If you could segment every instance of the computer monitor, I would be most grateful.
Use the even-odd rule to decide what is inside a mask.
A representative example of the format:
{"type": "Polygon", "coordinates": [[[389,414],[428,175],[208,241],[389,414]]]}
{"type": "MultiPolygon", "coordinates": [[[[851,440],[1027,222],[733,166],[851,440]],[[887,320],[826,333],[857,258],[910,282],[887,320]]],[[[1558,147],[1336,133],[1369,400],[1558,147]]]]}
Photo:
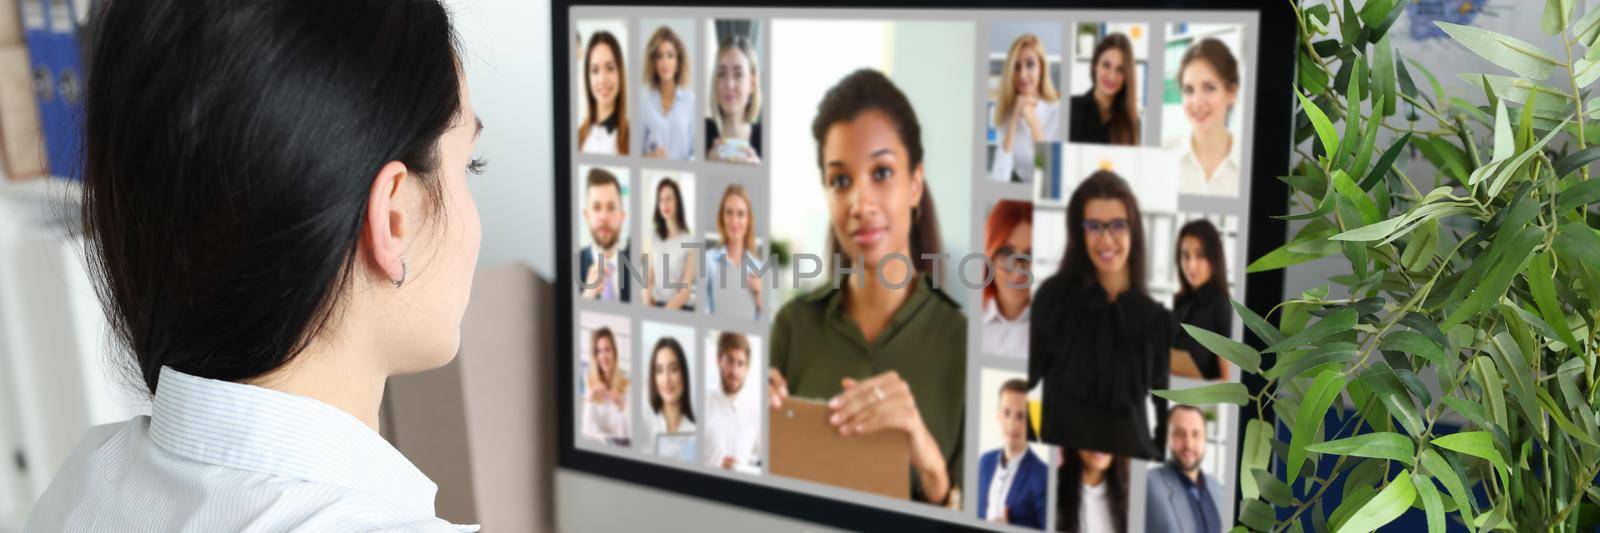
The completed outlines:
{"type": "Polygon", "coordinates": [[[1147,491],[1172,464],[1209,475],[1219,521],[1232,522],[1237,506],[1240,408],[1230,405],[1175,410],[1149,391],[1251,378],[1200,348],[1179,325],[1193,324],[1239,340],[1247,334],[1226,302],[1237,299],[1264,315],[1282,293],[1279,273],[1245,274],[1245,265],[1283,243],[1287,169],[1291,135],[1292,12],[1245,1],[1165,2],[693,3],[652,4],[552,2],[558,333],[559,464],[564,468],[848,529],[1011,526],[1027,529],[1144,528],[1147,491]]]}

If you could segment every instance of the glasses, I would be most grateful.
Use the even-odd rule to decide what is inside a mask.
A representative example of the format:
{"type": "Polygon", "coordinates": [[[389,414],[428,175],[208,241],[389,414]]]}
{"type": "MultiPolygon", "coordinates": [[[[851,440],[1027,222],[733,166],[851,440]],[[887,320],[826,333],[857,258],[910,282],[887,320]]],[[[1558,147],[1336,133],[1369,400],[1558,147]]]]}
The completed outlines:
{"type": "Polygon", "coordinates": [[[1117,219],[1105,220],[1086,219],[1083,223],[1087,236],[1093,236],[1097,234],[1105,233],[1120,237],[1127,234],[1130,226],[1127,219],[1123,218],[1115,218],[1117,219]]]}

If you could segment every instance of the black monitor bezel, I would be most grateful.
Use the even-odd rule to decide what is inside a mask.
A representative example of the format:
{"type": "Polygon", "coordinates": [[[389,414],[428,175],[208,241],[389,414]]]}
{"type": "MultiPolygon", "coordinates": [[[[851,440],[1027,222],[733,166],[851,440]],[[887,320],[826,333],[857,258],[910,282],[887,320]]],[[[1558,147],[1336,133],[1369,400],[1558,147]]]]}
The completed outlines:
{"type": "MultiPolygon", "coordinates": [[[[565,89],[569,86],[569,9],[579,6],[639,6],[637,1],[591,0],[551,0],[552,174],[556,240],[556,288],[557,316],[555,349],[558,467],[848,530],[978,530],[968,525],[821,496],[578,449],[574,439],[573,359],[575,319],[572,262],[566,259],[573,253],[571,190],[570,126],[565,119],[571,112],[565,89]]],[[[1287,223],[1273,216],[1287,213],[1290,188],[1277,176],[1287,174],[1292,149],[1294,60],[1298,45],[1294,14],[1288,3],[1247,0],[1156,1],[1144,0],[1039,1],[1009,0],[978,2],[944,1],[907,2],[815,0],[802,3],[786,2],[682,0],[672,4],[690,7],[802,7],[810,9],[900,9],[985,10],[1023,9],[1210,10],[1251,11],[1259,13],[1258,58],[1252,160],[1251,228],[1246,257],[1257,258],[1285,244],[1287,223]]],[[[1245,305],[1264,317],[1279,302],[1283,293],[1283,270],[1247,275],[1245,305]]],[[[1253,396],[1265,384],[1258,376],[1245,375],[1242,380],[1253,396]]],[[[1242,442],[1244,425],[1240,423],[1237,436],[1242,442]]],[[[1260,347],[1260,342],[1247,332],[1250,342],[1260,347]]]]}

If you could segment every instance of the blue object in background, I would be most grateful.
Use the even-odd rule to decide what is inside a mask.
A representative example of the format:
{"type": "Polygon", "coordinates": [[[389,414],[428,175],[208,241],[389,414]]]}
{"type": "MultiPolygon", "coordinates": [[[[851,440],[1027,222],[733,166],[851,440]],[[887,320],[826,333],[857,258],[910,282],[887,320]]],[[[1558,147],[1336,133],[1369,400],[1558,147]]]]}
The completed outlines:
{"type": "Polygon", "coordinates": [[[84,83],[83,54],[78,38],[79,26],[70,0],[19,0],[19,7],[24,29],[24,36],[29,52],[33,82],[44,140],[48,173],[53,176],[76,180],[81,178],[84,83]]]}

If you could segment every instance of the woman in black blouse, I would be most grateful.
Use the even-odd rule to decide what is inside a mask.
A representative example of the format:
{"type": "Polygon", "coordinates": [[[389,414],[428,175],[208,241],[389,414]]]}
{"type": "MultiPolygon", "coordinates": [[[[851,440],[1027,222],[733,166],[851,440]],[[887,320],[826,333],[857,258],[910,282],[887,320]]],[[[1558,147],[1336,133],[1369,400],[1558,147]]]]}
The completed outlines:
{"type": "MultiPolygon", "coordinates": [[[[1189,324],[1223,336],[1231,336],[1233,312],[1227,287],[1227,276],[1222,244],[1219,232],[1211,222],[1205,219],[1198,219],[1183,225],[1178,235],[1179,244],[1176,259],[1180,272],[1180,290],[1174,298],[1174,315],[1178,324],[1189,324]]],[[[1226,363],[1192,338],[1179,326],[1171,359],[1173,375],[1210,380],[1225,379],[1228,375],[1226,363]]]]}
{"type": "Polygon", "coordinates": [[[1151,395],[1149,390],[1167,388],[1173,323],[1170,312],[1146,294],[1146,245],[1138,202],[1126,181],[1110,171],[1097,171],[1075,189],[1068,206],[1068,244],[1060,270],[1041,285],[1033,299],[1029,364],[1030,386],[1044,381],[1041,437],[1044,442],[1061,446],[1159,460],[1164,449],[1165,422],[1159,417],[1153,433],[1144,402],[1153,402],[1156,413],[1166,413],[1166,401],[1151,395]]]}
{"type": "Polygon", "coordinates": [[[1136,98],[1137,81],[1131,42],[1128,37],[1120,33],[1112,33],[1105,36],[1094,48],[1090,70],[1092,86],[1090,90],[1071,99],[1070,106],[1069,141],[1073,143],[1092,143],[1126,145],[1138,145],[1140,137],[1140,126],[1136,98]]]}

